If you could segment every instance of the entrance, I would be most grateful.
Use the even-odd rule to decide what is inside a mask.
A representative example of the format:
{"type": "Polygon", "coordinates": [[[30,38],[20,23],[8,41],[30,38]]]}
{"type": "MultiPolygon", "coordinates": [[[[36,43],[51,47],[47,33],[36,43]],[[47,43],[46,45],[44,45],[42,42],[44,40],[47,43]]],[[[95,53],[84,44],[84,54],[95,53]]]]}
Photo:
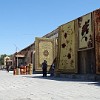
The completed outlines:
{"type": "Polygon", "coordinates": [[[89,50],[79,51],[78,54],[78,73],[83,74],[94,74],[95,72],[95,62],[94,49],[87,49],[89,50]]]}

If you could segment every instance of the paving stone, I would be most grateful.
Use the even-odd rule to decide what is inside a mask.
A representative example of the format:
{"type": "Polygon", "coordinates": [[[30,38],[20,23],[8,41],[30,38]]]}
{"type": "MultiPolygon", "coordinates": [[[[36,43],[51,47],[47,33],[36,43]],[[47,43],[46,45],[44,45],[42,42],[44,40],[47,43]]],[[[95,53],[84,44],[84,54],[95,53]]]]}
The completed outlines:
{"type": "Polygon", "coordinates": [[[42,77],[42,74],[23,75],[13,75],[13,73],[12,72],[0,71],[0,100],[100,100],[100,82],[90,81],[73,80],[65,78],[57,77],[50,77],[48,74],[48,77],[42,77]]]}

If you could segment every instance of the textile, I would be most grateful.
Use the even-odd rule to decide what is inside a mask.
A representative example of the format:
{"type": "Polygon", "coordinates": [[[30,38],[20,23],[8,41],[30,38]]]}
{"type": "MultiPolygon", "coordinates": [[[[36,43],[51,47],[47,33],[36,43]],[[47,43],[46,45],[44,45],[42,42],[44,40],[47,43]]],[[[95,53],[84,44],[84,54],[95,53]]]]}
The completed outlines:
{"type": "Polygon", "coordinates": [[[79,49],[86,49],[91,48],[94,46],[93,42],[94,44],[93,40],[94,36],[93,37],[92,27],[91,14],[92,13],[90,13],[86,15],[78,18],[78,26],[79,40],[79,49]]]}
{"type": "Polygon", "coordinates": [[[35,41],[35,52],[36,50],[35,55],[35,66],[38,71],[38,69],[41,70],[41,65],[45,59],[47,62],[48,67],[50,67],[54,59],[54,40],[53,39],[41,38],[36,38],[35,41]]]}
{"type": "Polygon", "coordinates": [[[96,62],[96,73],[99,74],[100,74],[100,9],[97,10],[93,12],[94,18],[93,16],[95,23],[95,48],[96,62]]]}
{"type": "Polygon", "coordinates": [[[75,42],[75,32],[74,25],[74,21],[72,21],[68,23],[61,26],[60,25],[60,30],[58,36],[58,67],[59,71],[66,72],[66,73],[69,72],[76,72],[76,57],[75,42]]]}

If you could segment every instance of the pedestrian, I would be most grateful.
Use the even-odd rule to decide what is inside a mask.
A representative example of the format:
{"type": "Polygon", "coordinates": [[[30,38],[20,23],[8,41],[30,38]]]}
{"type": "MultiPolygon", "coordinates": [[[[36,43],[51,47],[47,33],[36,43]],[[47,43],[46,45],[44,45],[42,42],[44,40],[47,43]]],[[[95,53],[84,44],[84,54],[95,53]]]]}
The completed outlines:
{"type": "Polygon", "coordinates": [[[46,77],[47,75],[47,61],[45,59],[44,62],[43,61],[42,65],[43,77],[46,77]]]}
{"type": "Polygon", "coordinates": [[[6,66],[7,72],[9,72],[9,65],[6,66]]]}
{"type": "Polygon", "coordinates": [[[53,63],[50,68],[50,76],[54,76],[54,74],[55,64],[53,63]]]}

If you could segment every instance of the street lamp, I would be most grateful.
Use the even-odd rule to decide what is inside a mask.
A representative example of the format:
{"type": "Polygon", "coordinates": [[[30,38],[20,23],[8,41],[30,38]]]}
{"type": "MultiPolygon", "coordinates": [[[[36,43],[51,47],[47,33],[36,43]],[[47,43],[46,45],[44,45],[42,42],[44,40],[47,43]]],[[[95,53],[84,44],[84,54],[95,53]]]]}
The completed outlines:
{"type": "Polygon", "coordinates": [[[16,59],[17,69],[18,67],[18,56],[17,51],[18,47],[14,44],[14,45],[16,48],[16,59]]]}

